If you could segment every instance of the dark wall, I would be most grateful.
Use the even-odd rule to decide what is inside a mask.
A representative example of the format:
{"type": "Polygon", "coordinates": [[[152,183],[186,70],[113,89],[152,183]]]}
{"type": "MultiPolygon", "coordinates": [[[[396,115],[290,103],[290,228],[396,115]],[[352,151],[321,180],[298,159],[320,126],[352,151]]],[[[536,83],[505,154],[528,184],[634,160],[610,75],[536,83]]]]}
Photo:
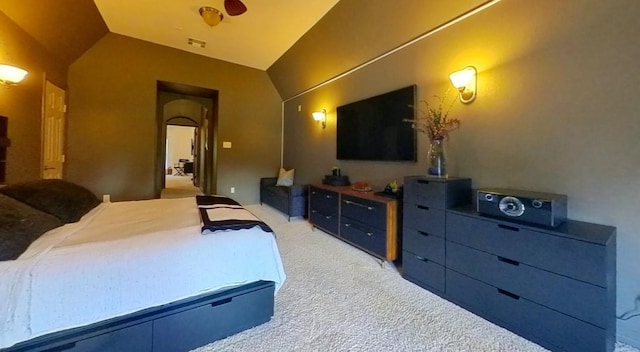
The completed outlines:
{"type": "MultiPolygon", "coordinates": [[[[450,175],[472,177],[474,187],[501,187],[567,194],[569,199],[569,218],[617,226],[618,232],[617,314],[634,309],[636,300],[640,295],[640,266],[637,259],[640,252],[640,218],[636,215],[640,206],[640,178],[639,107],[635,95],[640,76],[637,60],[640,55],[640,46],[635,45],[640,28],[636,14],[640,12],[640,2],[629,0],[610,1],[586,0],[579,2],[541,0],[537,1],[504,1],[339,79],[286,102],[284,114],[284,167],[295,168],[298,182],[317,182],[336,165],[354,181],[366,181],[378,188],[395,179],[401,181],[403,176],[426,174],[427,137],[419,133],[417,163],[337,161],[335,157],[336,106],[416,83],[419,99],[428,99],[449,89],[448,74],[471,64],[478,68],[478,98],[469,105],[455,104],[450,115],[462,121],[460,130],[453,132],[448,144],[450,175]],[[311,111],[328,110],[328,127],[323,129],[311,119],[311,111]]],[[[376,39],[372,37],[388,14],[373,8],[361,12],[348,1],[341,2],[310,31],[317,48],[376,47],[376,39]],[[341,19],[359,17],[357,26],[342,25],[341,42],[326,28],[327,41],[315,30],[338,24],[341,19]],[[350,12],[333,13],[337,9],[350,12]]],[[[309,61],[296,44],[269,72],[277,73],[278,89],[290,96],[310,88],[323,78],[304,80],[298,77],[313,77],[315,72],[324,70],[322,62],[309,61]]],[[[618,339],[640,347],[640,320],[618,320],[618,339]]],[[[343,55],[351,59],[349,54],[337,49],[326,53],[328,63],[339,62],[343,55]]],[[[398,36],[393,25],[384,28],[400,44],[413,38],[398,36]]],[[[402,6],[416,9],[423,0],[402,1],[402,6]]],[[[433,28],[426,22],[423,32],[433,28]]],[[[402,28],[420,24],[412,22],[402,28]]],[[[408,15],[407,21],[418,20],[408,15]]],[[[306,43],[307,35],[299,42],[306,43]]]]}
{"type": "Polygon", "coordinates": [[[99,41],[69,68],[69,99],[70,109],[68,117],[68,179],[86,185],[99,195],[110,194],[112,200],[146,199],[155,197],[157,136],[156,89],[157,81],[174,82],[219,91],[219,118],[217,146],[217,191],[221,194],[229,194],[230,188],[235,187],[236,193],[232,196],[242,203],[258,203],[258,179],[265,175],[276,175],[280,160],[281,122],[281,100],[266,72],[173,49],[110,33],[99,41]],[[233,149],[222,149],[222,141],[232,141],[233,149]]]}
{"type": "Polygon", "coordinates": [[[45,78],[60,87],[65,88],[67,84],[66,75],[66,66],[17,25],[2,12],[0,12],[0,63],[12,65],[25,69],[29,72],[26,78],[18,85],[11,87],[0,86],[0,115],[8,117],[8,135],[11,140],[11,145],[8,149],[6,183],[12,183],[41,178],[41,137],[42,101],[45,78]]]}

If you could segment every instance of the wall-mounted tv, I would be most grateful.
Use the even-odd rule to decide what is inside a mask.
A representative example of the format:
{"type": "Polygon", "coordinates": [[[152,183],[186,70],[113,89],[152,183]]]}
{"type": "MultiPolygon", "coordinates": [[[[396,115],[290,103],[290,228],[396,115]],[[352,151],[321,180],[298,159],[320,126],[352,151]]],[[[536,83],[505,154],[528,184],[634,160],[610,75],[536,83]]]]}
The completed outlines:
{"type": "Polygon", "coordinates": [[[337,160],[400,161],[417,161],[417,135],[411,124],[402,120],[415,118],[415,109],[416,85],[410,86],[337,107],[337,160]]]}

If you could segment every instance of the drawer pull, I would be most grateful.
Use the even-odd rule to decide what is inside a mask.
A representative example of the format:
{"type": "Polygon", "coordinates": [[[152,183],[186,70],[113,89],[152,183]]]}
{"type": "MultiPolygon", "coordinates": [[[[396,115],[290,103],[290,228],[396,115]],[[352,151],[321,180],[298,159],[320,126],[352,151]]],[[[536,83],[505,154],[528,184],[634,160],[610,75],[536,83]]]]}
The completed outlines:
{"type": "Polygon", "coordinates": [[[423,210],[429,210],[429,207],[421,205],[417,205],[417,208],[423,210]]]}
{"type": "Polygon", "coordinates": [[[45,352],[57,352],[70,350],[76,347],[76,343],[74,342],[67,344],[49,349],[42,351],[45,352]]]}
{"type": "Polygon", "coordinates": [[[428,262],[430,261],[426,258],[419,256],[415,256],[416,259],[420,261],[427,262],[428,262]]]}
{"type": "Polygon", "coordinates": [[[357,230],[364,233],[368,236],[370,237],[374,234],[371,232],[369,232],[365,230],[359,228],[349,223],[345,223],[344,226],[347,227],[352,227],[357,230]]]}
{"type": "Polygon", "coordinates": [[[317,213],[317,210],[311,210],[311,213],[317,213]]]}
{"type": "Polygon", "coordinates": [[[418,231],[418,235],[419,234],[426,237],[426,236],[430,236],[430,234],[422,231],[418,231]]]}
{"type": "Polygon", "coordinates": [[[327,199],[331,199],[333,197],[331,195],[327,195],[325,196],[327,199]]]}
{"type": "Polygon", "coordinates": [[[520,230],[519,228],[506,225],[500,224],[498,224],[498,227],[504,229],[517,232],[520,230]]]}
{"type": "Polygon", "coordinates": [[[330,215],[325,216],[326,219],[330,219],[333,217],[330,215]]]}
{"type": "Polygon", "coordinates": [[[214,307],[223,305],[231,302],[232,301],[232,297],[211,303],[211,306],[214,307]]]}
{"type": "Polygon", "coordinates": [[[509,297],[513,299],[519,300],[520,298],[521,297],[517,295],[512,293],[505,290],[499,289],[499,288],[497,289],[499,293],[509,297]]]}
{"type": "Polygon", "coordinates": [[[343,201],[347,204],[354,205],[359,207],[366,208],[368,210],[372,210],[375,208],[368,206],[362,204],[347,200],[343,201]]]}
{"type": "Polygon", "coordinates": [[[519,266],[520,263],[517,261],[510,259],[499,256],[497,256],[498,260],[505,263],[516,266],[519,266]]]}
{"type": "Polygon", "coordinates": [[[317,193],[314,191],[312,191],[312,194],[315,195],[317,193]]]}

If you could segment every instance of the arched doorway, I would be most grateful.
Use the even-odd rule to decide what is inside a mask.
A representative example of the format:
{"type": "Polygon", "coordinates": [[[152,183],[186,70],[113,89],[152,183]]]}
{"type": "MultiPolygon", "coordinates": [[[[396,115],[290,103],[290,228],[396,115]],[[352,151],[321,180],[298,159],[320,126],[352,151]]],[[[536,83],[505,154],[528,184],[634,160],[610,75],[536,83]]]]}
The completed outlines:
{"type": "Polygon", "coordinates": [[[216,192],[216,171],[217,157],[216,152],[218,97],[218,91],[209,89],[168,82],[158,81],[157,88],[157,117],[158,123],[157,156],[156,193],[159,198],[162,191],[165,187],[167,170],[173,161],[168,158],[167,145],[167,126],[186,126],[194,128],[192,148],[193,170],[192,176],[194,185],[200,188],[204,194],[211,194],[216,192]]]}

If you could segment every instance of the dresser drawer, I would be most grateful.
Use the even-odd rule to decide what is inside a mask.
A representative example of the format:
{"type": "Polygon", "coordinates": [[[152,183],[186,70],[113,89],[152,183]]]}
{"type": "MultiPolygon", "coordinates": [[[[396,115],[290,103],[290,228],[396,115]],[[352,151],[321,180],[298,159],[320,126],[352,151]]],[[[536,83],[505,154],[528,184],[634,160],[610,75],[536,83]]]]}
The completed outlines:
{"type": "Polygon", "coordinates": [[[606,289],[590,284],[529,266],[510,259],[490,254],[451,242],[447,242],[446,267],[457,271],[473,278],[503,289],[529,300],[601,327],[605,328],[607,323],[607,313],[606,306],[607,294],[606,289]]]}
{"type": "Polygon", "coordinates": [[[442,209],[446,209],[446,183],[442,182],[437,182],[426,179],[411,178],[405,180],[403,195],[406,204],[417,204],[442,209]]]}
{"type": "Polygon", "coordinates": [[[405,177],[403,196],[406,204],[418,204],[441,209],[464,205],[470,203],[472,194],[471,189],[471,180],[467,178],[458,178],[454,177],[446,178],[434,178],[419,176],[405,177]]]}
{"type": "Polygon", "coordinates": [[[311,209],[309,216],[309,222],[313,225],[322,229],[334,235],[338,235],[339,227],[339,218],[337,213],[333,214],[326,214],[316,209],[311,209]]]}
{"type": "Polygon", "coordinates": [[[386,231],[354,220],[343,216],[341,217],[340,230],[340,237],[370,252],[382,257],[386,257],[386,231]]]}
{"type": "Polygon", "coordinates": [[[320,211],[325,214],[337,214],[339,205],[339,194],[335,192],[321,189],[313,187],[310,187],[309,198],[310,205],[310,209],[315,209],[320,211]]]}
{"type": "Polygon", "coordinates": [[[413,204],[405,204],[403,211],[403,224],[405,228],[409,228],[424,232],[433,235],[444,237],[445,235],[445,211],[436,208],[413,204]]]}
{"type": "Polygon", "coordinates": [[[422,287],[432,291],[434,290],[441,294],[444,293],[445,287],[445,268],[441,265],[435,262],[416,255],[407,251],[403,251],[403,257],[402,276],[406,279],[422,287]]]}
{"type": "Polygon", "coordinates": [[[603,287],[607,286],[606,253],[606,248],[600,245],[571,239],[535,231],[524,228],[516,224],[460,215],[449,212],[446,218],[446,239],[461,244],[539,268],[580,280],[603,287]]]}
{"type": "Polygon", "coordinates": [[[381,229],[386,229],[387,213],[387,204],[385,203],[378,202],[346,195],[342,195],[341,202],[341,216],[350,218],[357,221],[366,223],[374,227],[381,229]]]}
{"type": "Polygon", "coordinates": [[[408,228],[405,228],[403,234],[403,250],[408,251],[420,257],[434,261],[441,265],[445,265],[445,240],[440,237],[423,232],[408,228]]]}
{"type": "Polygon", "coordinates": [[[447,295],[455,302],[473,312],[481,314],[486,318],[552,350],[560,350],[582,352],[600,352],[608,350],[605,330],[590,324],[537,304],[507,291],[478,281],[451,270],[447,268],[446,273],[447,277],[446,286],[447,295]]]}

